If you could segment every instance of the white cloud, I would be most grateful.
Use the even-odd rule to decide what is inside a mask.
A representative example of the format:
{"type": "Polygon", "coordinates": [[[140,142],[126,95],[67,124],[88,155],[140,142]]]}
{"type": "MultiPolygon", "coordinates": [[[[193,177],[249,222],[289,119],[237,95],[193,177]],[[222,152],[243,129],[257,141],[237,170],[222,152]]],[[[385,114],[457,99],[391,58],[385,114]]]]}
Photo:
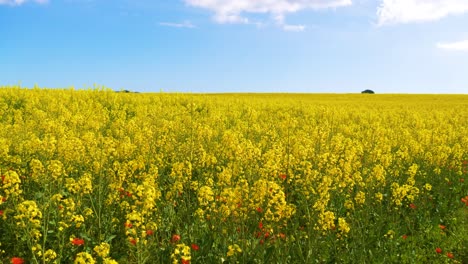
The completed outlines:
{"type": "Polygon", "coordinates": [[[284,17],[286,14],[293,13],[307,9],[319,10],[317,9],[336,8],[352,5],[352,0],[185,0],[186,4],[196,7],[207,9],[214,13],[213,18],[217,23],[233,23],[250,24],[251,22],[247,16],[247,14],[267,14],[272,16],[278,26],[279,26],[285,30],[294,31],[303,31],[306,27],[302,25],[289,25],[284,22],[284,17]]]}
{"type": "Polygon", "coordinates": [[[299,32],[300,32],[304,31],[306,27],[303,25],[292,25],[284,24],[286,25],[282,25],[282,29],[286,31],[299,32]]]}
{"type": "Polygon", "coordinates": [[[274,17],[274,21],[275,20],[277,25],[281,27],[283,30],[288,31],[296,32],[300,32],[305,30],[305,26],[303,25],[294,25],[286,24],[284,20],[284,15],[278,15],[274,17]]]}
{"type": "Polygon", "coordinates": [[[438,48],[446,50],[459,51],[461,51],[468,52],[468,40],[464,40],[462,41],[446,43],[438,43],[437,46],[438,48]]]}
{"type": "Polygon", "coordinates": [[[468,13],[468,0],[383,0],[377,11],[379,25],[405,23],[431,21],[438,20],[451,15],[459,15],[464,13],[468,13]]]}
{"type": "MultiPolygon", "coordinates": [[[[10,5],[15,6],[23,4],[28,1],[26,0],[0,0],[0,5],[10,5]]],[[[43,4],[48,2],[48,0],[31,0],[34,2],[38,3],[43,4]]]]}
{"type": "Polygon", "coordinates": [[[185,21],[181,23],[165,22],[160,22],[159,25],[164,26],[170,27],[183,28],[194,28],[197,26],[193,25],[190,21],[185,21]]]}

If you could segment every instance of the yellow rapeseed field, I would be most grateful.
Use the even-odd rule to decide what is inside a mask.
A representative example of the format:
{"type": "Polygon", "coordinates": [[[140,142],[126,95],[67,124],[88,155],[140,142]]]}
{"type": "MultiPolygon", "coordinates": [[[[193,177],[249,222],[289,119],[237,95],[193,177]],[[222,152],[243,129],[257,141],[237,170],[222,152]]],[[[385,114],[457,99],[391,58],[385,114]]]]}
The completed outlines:
{"type": "Polygon", "coordinates": [[[468,95],[262,94],[156,94],[117,93],[109,90],[27,89],[16,87],[0,87],[0,263],[281,263],[468,263],[468,137],[468,95]]]}

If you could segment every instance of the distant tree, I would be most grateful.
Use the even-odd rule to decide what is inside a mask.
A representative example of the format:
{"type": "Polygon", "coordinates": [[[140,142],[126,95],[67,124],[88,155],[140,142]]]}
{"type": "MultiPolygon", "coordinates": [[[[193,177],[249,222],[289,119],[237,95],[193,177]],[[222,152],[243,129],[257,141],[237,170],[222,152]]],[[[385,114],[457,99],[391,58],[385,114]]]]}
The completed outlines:
{"type": "Polygon", "coordinates": [[[363,91],[360,93],[365,94],[375,94],[375,92],[371,90],[367,90],[369,89],[363,91]]]}
{"type": "Polygon", "coordinates": [[[118,93],[139,93],[135,91],[125,90],[127,89],[123,90],[115,91],[118,93]]]}

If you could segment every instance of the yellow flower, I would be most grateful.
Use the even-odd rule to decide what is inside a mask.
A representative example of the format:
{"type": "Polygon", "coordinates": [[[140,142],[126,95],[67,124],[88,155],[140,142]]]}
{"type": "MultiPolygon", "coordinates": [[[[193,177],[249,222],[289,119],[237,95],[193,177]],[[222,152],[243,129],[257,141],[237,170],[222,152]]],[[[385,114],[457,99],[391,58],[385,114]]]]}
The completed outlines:
{"type": "Polygon", "coordinates": [[[427,191],[431,191],[432,187],[433,186],[428,183],[427,182],[424,186],[424,187],[427,191]]]}
{"type": "Polygon", "coordinates": [[[383,194],[379,192],[377,192],[374,197],[375,197],[375,200],[379,202],[381,202],[383,199],[383,194]]]}
{"type": "Polygon", "coordinates": [[[81,252],[77,254],[75,260],[74,259],[74,264],[95,264],[96,262],[96,261],[89,253],[85,252],[81,252]]]}
{"type": "Polygon", "coordinates": [[[357,204],[361,204],[361,205],[365,203],[365,193],[361,191],[360,191],[356,194],[355,198],[354,198],[357,204]]]}
{"type": "Polygon", "coordinates": [[[339,219],[338,217],[338,228],[342,233],[342,234],[346,235],[350,230],[350,228],[348,224],[345,219],[340,217],[339,219]]]}
{"type": "Polygon", "coordinates": [[[110,258],[104,258],[103,260],[103,264],[118,264],[118,263],[117,261],[110,258]]]}
{"type": "Polygon", "coordinates": [[[237,253],[242,253],[242,249],[236,244],[232,244],[234,245],[229,245],[228,248],[227,256],[230,257],[236,254],[237,253]]]}
{"type": "Polygon", "coordinates": [[[107,257],[110,251],[110,245],[108,243],[104,242],[103,242],[99,245],[94,247],[94,251],[98,254],[97,255],[103,258],[107,257]]]}
{"type": "Polygon", "coordinates": [[[57,255],[55,251],[51,249],[48,249],[44,254],[44,259],[47,263],[48,262],[55,260],[57,257],[57,255]]]}

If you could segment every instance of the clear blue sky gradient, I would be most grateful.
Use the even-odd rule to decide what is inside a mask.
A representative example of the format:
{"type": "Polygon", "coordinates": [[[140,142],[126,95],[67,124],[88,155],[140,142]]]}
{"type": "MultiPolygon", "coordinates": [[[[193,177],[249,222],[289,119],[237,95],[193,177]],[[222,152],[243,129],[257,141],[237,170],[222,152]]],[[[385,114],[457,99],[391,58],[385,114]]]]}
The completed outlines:
{"type": "Polygon", "coordinates": [[[468,13],[452,15],[429,21],[378,25],[377,9],[381,2],[377,0],[359,0],[348,6],[321,10],[305,9],[289,13],[285,17],[288,23],[305,26],[305,30],[297,32],[285,30],[273,21],[271,14],[248,13],[242,14],[262,24],[222,23],[216,21],[212,10],[188,4],[181,0],[50,0],[46,3],[26,2],[20,5],[10,5],[0,1],[0,85],[14,85],[20,83],[24,86],[59,87],[91,87],[95,84],[104,85],[113,89],[125,89],[143,92],[157,91],[198,92],[296,92],[319,93],[355,93],[369,88],[379,93],[468,93],[468,52],[464,50],[441,49],[437,43],[468,40],[468,13]]]}

